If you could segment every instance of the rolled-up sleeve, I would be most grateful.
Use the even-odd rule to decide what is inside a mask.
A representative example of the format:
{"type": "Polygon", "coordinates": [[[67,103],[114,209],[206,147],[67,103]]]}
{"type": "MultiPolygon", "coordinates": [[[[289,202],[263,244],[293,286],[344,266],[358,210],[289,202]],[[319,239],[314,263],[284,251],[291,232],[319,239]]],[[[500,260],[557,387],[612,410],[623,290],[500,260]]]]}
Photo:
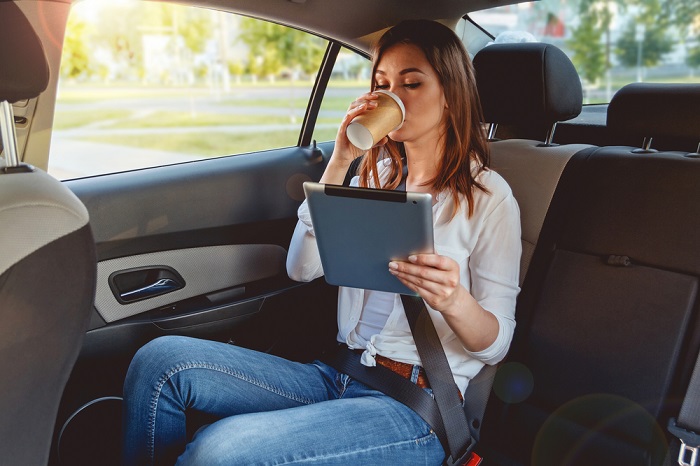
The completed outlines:
{"type": "Polygon", "coordinates": [[[295,281],[306,282],[310,281],[323,275],[323,270],[307,203],[306,199],[300,206],[298,210],[298,215],[299,219],[296,226],[291,240],[286,262],[287,272],[290,278],[295,281]]]}
{"type": "Polygon", "coordinates": [[[520,260],[522,249],[520,215],[518,205],[512,194],[508,194],[485,218],[483,228],[469,261],[471,280],[471,294],[483,308],[495,316],[499,325],[499,334],[491,346],[479,352],[468,352],[471,356],[488,364],[496,364],[505,357],[511,343],[515,327],[515,315],[516,299],[519,292],[519,280],[520,260]]]}

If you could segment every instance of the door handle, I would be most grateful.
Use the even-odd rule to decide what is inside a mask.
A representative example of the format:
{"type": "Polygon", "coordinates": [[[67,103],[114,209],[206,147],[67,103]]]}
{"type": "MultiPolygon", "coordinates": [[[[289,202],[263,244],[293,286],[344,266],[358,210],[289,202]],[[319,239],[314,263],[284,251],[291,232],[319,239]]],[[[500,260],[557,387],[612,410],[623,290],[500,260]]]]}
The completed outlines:
{"type": "Polygon", "coordinates": [[[141,300],[178,290],[183,287],[174,280],[169,278],[163,278],[151,284],[135,290],[121,293],[120,296],[123,301],[130,302],[141,300]]]}
{"type": "Polygon", "coordinates": [[[167,266],[150,266],[118,271],[110,275],[108,280],[111,289],[118,302],[122,304],[128,304],[166,294],[181,289],[185,286],[185,281],[179,273],[172,268],[167,266]]]}

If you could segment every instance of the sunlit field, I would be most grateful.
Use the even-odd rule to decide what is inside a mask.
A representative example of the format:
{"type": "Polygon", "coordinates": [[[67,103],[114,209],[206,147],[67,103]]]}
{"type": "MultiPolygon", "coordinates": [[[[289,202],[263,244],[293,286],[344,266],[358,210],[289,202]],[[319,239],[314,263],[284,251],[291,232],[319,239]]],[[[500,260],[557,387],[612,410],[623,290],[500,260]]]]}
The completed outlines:
{"type": "MultiPolygon", "coordinates": [[[[206,88],[169,89],[142,87],[101,87],[97,89],[67,85],[61,89],[55,116],[54,131],[75,139],[159,150],[164,150],[202,156],[218,156],[293,145],[297,143],[300,127],[308,102],[305,89],[299,90],[292,86],[262,84],[233,87],[229,92],[215,92],[206,88]],[[154,136],[169,133],[167,138],[154,136]]],[[[317,122],[320,127],[315,135],[318,140],[333,139],[338,124],[349,104],[355,97],[367,89],[360,82],[347,82],[328,90],[333,95],[325,100],[317,122]]]]}

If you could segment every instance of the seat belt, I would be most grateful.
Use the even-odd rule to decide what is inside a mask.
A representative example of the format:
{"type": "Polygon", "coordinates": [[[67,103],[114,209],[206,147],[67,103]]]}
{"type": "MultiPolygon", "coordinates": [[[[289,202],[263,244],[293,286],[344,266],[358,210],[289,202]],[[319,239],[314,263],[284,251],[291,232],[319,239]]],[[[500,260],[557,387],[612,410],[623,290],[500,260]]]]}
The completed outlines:
{"type": "Polygon", "coordinates": [[[381,365],[370,367],[364,366],[360,361],[360,355],[350,351],[337,351],[334,358],[325,362],[340,372],[393,398],[409,407],[431,426],[446,452],[446,458],[443,464],[447,466],[478,466],[482,461],[481,457],[472,451],[475,443],[471,436],[466,414],[459,399],[459,389],[454,381],[450,367],[431,318],[428,313],[424,302],[420,297],[401,295],[408,321],[427,377],[433,392],[434,398],[418,386],[381,365]]]}
{"type": "MultiPolygon", "coordinates": [[[[410,328],[424,369],[435,399],[406,379],[381,366],[370,368],[366,367],[349,351],[339,353],[330,365],[342,372],[369,386],[378,390],[408,406],[430,425],[436,433],[446,453],[445,466],[478,466],[482,459],[472,451],[475,444],[472,438],[466,414],[459,396],[459,389],[456,384],[441,343],[424,301],[418,296],[400,295],[410,328]],[[427,401],[423,395],[428,396],[433,402],[427,401]]],[[[355,175],[364,156],[354,159],[346,174],[343,184],[347,186],[355,175]]],[[[482,398],[485,404],[487,398],[482,398]]]]}
{"type": "Polygon", "coordinates": [[[401,295],[402,302],[421,361],[435,398],[447,435],[449,456],[446,461],[446,465],[464,465],[469,461],[474,444],[464,410],[459,395],[459,390],[454,380],[453,375],[443,348],[424,301],[418,296],[401,295]]]}
{"type": "MultiPolygon", "coordinates": [[[[693,372],[677,419],[671,418],[668,425],[668,430],[680,440],[680,447],[677,459],[677,464],[681,466],[700,466],[700,354],[698,354],[693,372]]],[[[670,453],[666,458],[665,464],[670,465],[672,462],[670,453]]]]}

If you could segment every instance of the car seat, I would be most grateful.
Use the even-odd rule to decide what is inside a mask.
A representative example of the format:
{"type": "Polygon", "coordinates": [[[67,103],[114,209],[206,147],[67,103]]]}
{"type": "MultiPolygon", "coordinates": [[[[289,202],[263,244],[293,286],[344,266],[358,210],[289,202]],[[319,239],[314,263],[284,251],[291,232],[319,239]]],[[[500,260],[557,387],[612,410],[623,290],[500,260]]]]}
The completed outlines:
{"type": "Polygon", "coordinates": [[[0,440],[0,463],[15,465],[42,465],[47,463],[56,415],[63,390],[79,351],[88,323],[94,298],[96,270],[95,248],[86,208],[70,190],[43,171],[19,162],[11,103],[38,96],[49,84],[49,70],[40,40],[20,8],[13,2],[0,2],[0,122],[3,150],[0,160],[0,236],[4,250],[0,256],[0,440]]]}

